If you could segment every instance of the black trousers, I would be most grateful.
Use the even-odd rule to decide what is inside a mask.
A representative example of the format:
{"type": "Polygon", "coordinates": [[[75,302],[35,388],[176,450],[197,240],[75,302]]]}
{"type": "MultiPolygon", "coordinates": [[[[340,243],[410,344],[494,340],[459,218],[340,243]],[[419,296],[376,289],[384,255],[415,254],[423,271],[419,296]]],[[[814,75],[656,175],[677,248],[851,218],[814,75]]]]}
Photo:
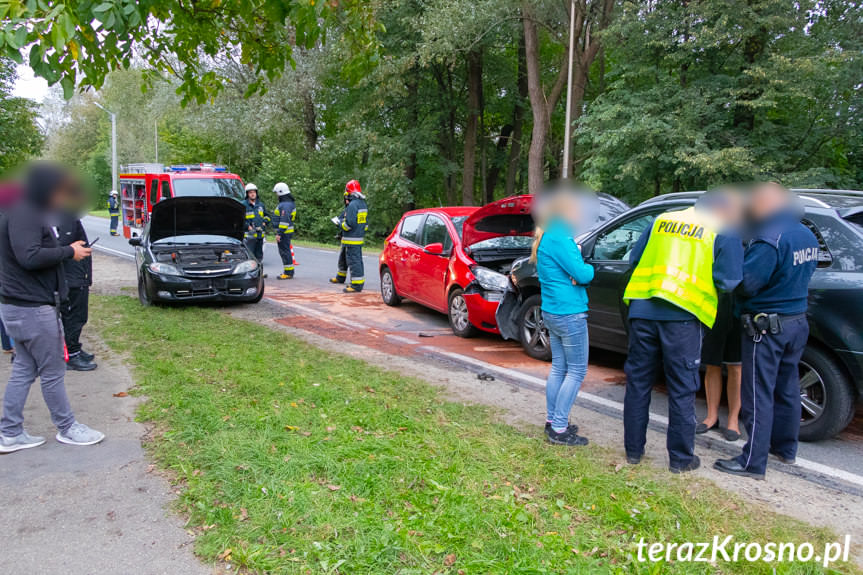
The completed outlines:
{"type": "Polygon", "coordinates": [[[343,244],[339,259],[339,275],[341,276],[347,268],[350,272],[350,283],[352,287],[358,291],[361,291],[365,283],[364,276],[364,264],[362,254],[362,245],[343,244]]]}
{"type": "Polygon", "coordinates": [[[283,274],[293,278],[295,269],[293,259],[293,255],[291,251],[291,244],[292,234],[281,234],[278,243],[278,251],[283,264],[283,274]]]}
{"type": "Polygon", "coordinates": [[[698,320],[678,321],[658,321],[633,318],[630,322],[629,351],[625,366],[627,381],[624,400],[624,441],[627,455],[638,457],[644,454],[652,388],[660,372],[664,373],[668,396],[668,409],[667,448],[670,464],[674,467],[684,467],[692,461],[694,451],[696,420],[695,395],[700,385],[699,371],[702,337],[702,325],[698,320]]]}
{"type": "Polygon", "coordinates": [[[89,287],[74,287],[69,289],[69,294],[67,302],[61,308],[66,347],[70,356],[76,354],[81,351],[82,346],[79,340],[82,330],[88,319],[89,287]]]}
{"type": "Polygon", "coordinates": [[[261,237],[245,237],[245,244],[247,248],[260,263],[263,259],[263,253],[264,239],[261,237]]]}
{"type": "Polygon", "coordinates": [[[742,334],[742,345],[741,419],[748,436],[747,442],[737,460],[747,470],[761,474],[765,473],[770,451],[787,459],[796,459],[801,412],[798,364],[806,346],[809,332],[808,322],[805,314],[782,319],[782,331],[778,334],[766,334],[756,338],[742,334]]]}
{"type": "Polygon", "coordinates": [[[118,232],[117,231],[119,220],[119,214],[111,214],[110,217],[110,233],[114,234],[118,232]]]}

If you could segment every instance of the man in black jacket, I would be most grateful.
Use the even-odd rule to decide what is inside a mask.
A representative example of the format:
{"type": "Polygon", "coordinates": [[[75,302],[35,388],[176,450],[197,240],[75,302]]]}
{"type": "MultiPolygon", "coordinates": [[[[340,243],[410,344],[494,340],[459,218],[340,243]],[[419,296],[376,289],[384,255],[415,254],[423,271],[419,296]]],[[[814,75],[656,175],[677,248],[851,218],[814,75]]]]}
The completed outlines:
{"type": "MultiPolygon", "coordinates": [[[[93,362],[94,356],[83,350],[80,341],[80,334],[88,319],[88,311],[89,289],[92,284],[92,256],[81,260],[67,259],[62,262],[68,289],[68,297],[61,307],[66,346],[68,353],[67,369],[78,371],[91,371],[97,368],[97,364],[93,362]]],[[[60,236],[59,243],[64,246],[80,241],[89,246],[88,239],[82,223],[75,215],[68,214],[62,217],[59,229],[60,236]]]]}
{"type": "Polygon", "coordinates": [[[59,244],[58,212],[75,184],[65,170],[46,164],[35,164],[27,174],[24,199],[0,218],[0,313],[9,334],[15,341],[17,353],[3,399],[3,413],[0,419],[0,454],[39,446],[45,442],[45,438],[30,436],[23,428],[23,411],[30,388],[38,375],[40,379],[42,394],[58,432],[56,438],[59,442],[74,445],[91,445],[103,441],[104,434],[76,421],[65,388],[64,340],[59,307],[69,294],[61,263],[67,259],[81,260],[90,257],[91,251],[81,240],[64,247],[59,244]]]}

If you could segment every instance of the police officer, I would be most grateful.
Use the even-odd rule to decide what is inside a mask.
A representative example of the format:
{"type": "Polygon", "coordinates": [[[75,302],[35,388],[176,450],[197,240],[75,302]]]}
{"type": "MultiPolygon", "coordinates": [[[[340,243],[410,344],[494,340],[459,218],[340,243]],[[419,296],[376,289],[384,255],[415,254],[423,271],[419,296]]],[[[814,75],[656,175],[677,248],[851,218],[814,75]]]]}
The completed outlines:
{"type": "Polygon", "coordinates": [[[118,236],[119,234],[117,230],[119,221],[120,211],[120,205],[118,197],[118,192],[115,190],[110,190],[108,202],[110,219],[110,235],[114,236],[118,236]]]}
{"type": "Polygon", "coordinates": [[[352,180],[347,183],[344,194],[346,205],[340,222],[341,232],[341,250],[339,256],[337,276],[330,279],[331,283],[345,283],[347,276],[347,271],[350,270],[350,285],[343,289],[344,293],[358,293],[362,291],[364,284],[364,267],[362,255],[362,247],[367,226],[368,208],[358,180],[352,180]]]}
{"type": "Polygon", "coordinates": [[[246,198],[243,203],[246,211],[245,215],[247,227],[245,235],[245,242],[247,247],[259,262],[263,261],[264,228],[269,223],[271,218],[263,203],[258,197],[258,188],[254,183],[249,183],[245,185],[246,198]]]}
{"type": "Polygon", "coordinates": [[[296,205],[295,200],[287,184],[279,181],[272,190],[277,194],[279,202],[273,213],[274,220],[273,224],[276,228],[276,240],[278,244],[278,249],[283,265],[283,273],[277,277],[281,280],[292,279],[295,271],[291,244],[292,237],[295,231],[294,224],[296,217],[296,205]]]}
{"type": "Polygon", "coordinates": [[[734,459],[718,459],[713,467],[722,472],[759,479],[764,479],[769,452],[782,462],[792,464],[796,458],[801,411],[798,375],[798,365],[807,341],[809,330],[806,316],[809,281],[817,266],[818,242],[813,234],[800,220],[800,214],[794,205],[791,193],[777,184],[769,183],[754,188],[750,200],[750,214],[753,223],[751,240],[745,252],[742,284],[738,293],[744,330],[742,338],[742,357],[741,418],[749,438],[741,454],[734,459]]]}
{"type": "Polygon", "coordinates": [[[701,354],[702,326],[712,327],[717,313],[718,291],[732,291],[740,281],[742,273],[742,246],[740,240],[723,235],[723,214],[733,206],[721,191],[704,194],[692,208],[660,214],[638,240],[629,258],[634,270],[624,294],[624,302],[629,304],[629,352],[625,367],[627,379],[624,402],[624,438],[627,461],[631,464],[640,463],[645,447],[652,387],[661,368],[664,372],[668,393],[668,413],[667,446],[670,472],[680,473],[698,469],[701,460],[694,454],[696,421],[695,395],[700,384],[699,367],[701,354]]]}

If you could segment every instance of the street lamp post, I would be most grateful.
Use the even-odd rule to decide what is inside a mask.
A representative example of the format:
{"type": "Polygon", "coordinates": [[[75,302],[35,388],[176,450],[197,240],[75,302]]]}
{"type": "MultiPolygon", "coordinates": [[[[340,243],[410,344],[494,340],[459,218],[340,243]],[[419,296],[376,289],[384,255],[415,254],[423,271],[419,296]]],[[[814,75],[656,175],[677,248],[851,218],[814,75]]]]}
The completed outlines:
{"type": "Polygon", "coordinates": [[[118,176],[117,153],[116,117],[116,114],[108,110],[98,102],[94,102],[95,105],[110,115],[111,123],[111,137],[112,159],[112,190],[118,190],[118,176]]]}
{"type": "Polygon", "coordinates": [[[573,0],[570,7],[570,27],[569,50],[566,103],[565,118],[565,130],[563,156],[562,179],[568,179],[569,175],[570,160],[571,120],[571,108],[573,67],[575,43],[575,1],[573,0]]]}

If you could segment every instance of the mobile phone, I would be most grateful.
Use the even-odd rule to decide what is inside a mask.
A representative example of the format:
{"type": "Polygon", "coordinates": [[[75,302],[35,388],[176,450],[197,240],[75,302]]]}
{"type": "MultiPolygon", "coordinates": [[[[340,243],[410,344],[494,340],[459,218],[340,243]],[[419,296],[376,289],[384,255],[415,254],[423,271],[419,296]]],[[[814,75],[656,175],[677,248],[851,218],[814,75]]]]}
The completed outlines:
{"type": "Polygon", "coordinates": [[[100,237],[97,236],[96,238],[88,243],[86,247],[90,247],[91,248],[99,241],[100,237]]]}

